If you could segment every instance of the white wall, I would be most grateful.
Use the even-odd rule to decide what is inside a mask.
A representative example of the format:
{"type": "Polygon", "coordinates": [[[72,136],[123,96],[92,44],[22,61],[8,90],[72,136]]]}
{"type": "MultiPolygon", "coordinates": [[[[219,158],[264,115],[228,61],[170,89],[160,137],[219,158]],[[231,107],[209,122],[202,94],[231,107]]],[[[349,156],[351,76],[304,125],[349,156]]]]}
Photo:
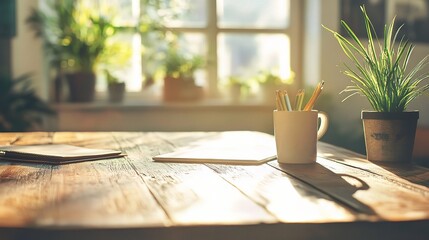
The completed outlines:
{"type": "Polygon", "coordinates": [[[48,86],[43,73],[43,57],[42,43],[41,39],[35,37],[33,32],[26,23],[26,20],[30,14],[32,9],[37,7],[39,0],[16,0],[17,22],[17,34],[12,40],[12,73],[15,78],[24,74],[30,73],[34,81],[33,85],[36,91],[42,98],[47,99],[48,95],[48,86]]]}

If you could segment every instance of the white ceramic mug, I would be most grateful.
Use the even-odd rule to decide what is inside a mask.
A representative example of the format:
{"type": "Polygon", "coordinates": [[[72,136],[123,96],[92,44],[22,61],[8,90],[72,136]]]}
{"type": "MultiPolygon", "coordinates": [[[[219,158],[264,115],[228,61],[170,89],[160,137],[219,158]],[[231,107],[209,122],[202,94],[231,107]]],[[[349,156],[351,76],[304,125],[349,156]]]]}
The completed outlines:
{"type": "Polygon", "coordinates": [[[298,164],[309,163],[313,163],[316,161],[317,153],[317,141],[326,133],[328,126],[328,118],[326,113],[315,111],[317,110],[307,111],[280,111],[274,110],[273,114],[274,124],[274,132],[276,143],[278,163],[293,163],[298,164]],[[318,127],[318,120],[320,117],[320,127],[318,127]]]}

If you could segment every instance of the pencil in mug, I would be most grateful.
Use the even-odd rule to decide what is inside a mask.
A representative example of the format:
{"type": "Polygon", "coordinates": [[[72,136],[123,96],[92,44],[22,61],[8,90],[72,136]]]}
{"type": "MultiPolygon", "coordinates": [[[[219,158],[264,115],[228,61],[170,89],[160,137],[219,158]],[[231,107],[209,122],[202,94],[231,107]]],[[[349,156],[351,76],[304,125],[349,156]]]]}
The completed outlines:
{"type": "Polygon", "coordinates": [[[277,110],[280,111],[284,111],[285,109],[283,104],[281,100],[282,99],[281,95],[280,90],[276,90],[275,94],[276,96],[276,102],[277,110]]]}
{"type": "Polygon", "coordinates": [[[322,83],[319,83],[313,93],[313,94],[308,102],[304,108],[304,111],[311,111],[314,105],[322,90],[323,89],[324,81],[320,82],[322,83]]]}
{"type": "Polygon", "coordinates": [[[282,106],[282,108],[284,111],[288,111],[286,100],[284,96],[284,92],[280,90],[278,92],[280,101],[282,106]]]}
{"type": "Polygon", "coordinates": [[[283,97],[285,101],[287,110],[289,111],[293,111],[292,107],[291,106],[290,100],[289,98],[286,90],[284,90],[283,93],[283,97]]]}
{"type": "Polygon", "coordinates": [[[301,111],[302,109],[302,105],[304,97],[304,90],[302,89],[300,89],[296,95],[295,102],[295,109],[293,110],[297,111],[301,111]]]}

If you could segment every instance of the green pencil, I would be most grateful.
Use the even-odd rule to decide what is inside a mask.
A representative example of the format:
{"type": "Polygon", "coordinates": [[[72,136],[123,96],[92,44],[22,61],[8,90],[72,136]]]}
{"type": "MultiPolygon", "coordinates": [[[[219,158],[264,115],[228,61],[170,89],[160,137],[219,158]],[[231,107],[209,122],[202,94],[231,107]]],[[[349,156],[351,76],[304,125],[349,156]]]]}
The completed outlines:
{"type": "Polygon", "coordinates": [[[286,90],[283,91],[284,97],[284,98],[286,105],[288,111],[293,111],[293,109],[292,109],[290,101],[286,90]]]}

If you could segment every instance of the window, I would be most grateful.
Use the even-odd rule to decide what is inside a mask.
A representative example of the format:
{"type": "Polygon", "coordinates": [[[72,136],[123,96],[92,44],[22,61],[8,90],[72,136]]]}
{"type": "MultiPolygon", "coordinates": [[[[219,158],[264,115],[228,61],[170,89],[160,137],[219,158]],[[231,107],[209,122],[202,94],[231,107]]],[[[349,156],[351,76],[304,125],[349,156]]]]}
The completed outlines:
{"type": "MultiPolygon", "coordinates": [[[[175,33],[180,34],[179,41],[180,46],[190,53],[203,55],[206,60],[206,68],[196,74],[196,83],[204,87],[209,96],[219,96],[228,76],[238,76],[249,81],[261,71],[266,70],[276,70],[281,77],[288,77],[293,70],[297,79],[299,79],[300,66],[299,41],[299,0],[206,0],[112,0],[108,1],[82,1],[93,5],[89,8],[98,9],[105,14],[114,13],[117,17],[114,24],[127,28],[139,27],[138,20],[162,17],[168,30],[175,33]],[[156,7],[152,3],[159,3],[156,7]]],[[[157,77],[156,72],[160,65],[157,55],[163,43],[156,37],[147,32],[141,34],[129,32],[119,34],[115,39],[132,48],[132,55],[129,63],[116,70],[119,75],[123,76],[129,92],[139,92],[147,85],[146,81],[153,76],[157,77]]],[[[105,87],[104,81],[99,81],[98,89],[102,91],[105,87]]],[[[156,81],[160,86],[163,81],[156,81]]],[[[163,38],[169,38],[167,33],[163,38]]]]}

